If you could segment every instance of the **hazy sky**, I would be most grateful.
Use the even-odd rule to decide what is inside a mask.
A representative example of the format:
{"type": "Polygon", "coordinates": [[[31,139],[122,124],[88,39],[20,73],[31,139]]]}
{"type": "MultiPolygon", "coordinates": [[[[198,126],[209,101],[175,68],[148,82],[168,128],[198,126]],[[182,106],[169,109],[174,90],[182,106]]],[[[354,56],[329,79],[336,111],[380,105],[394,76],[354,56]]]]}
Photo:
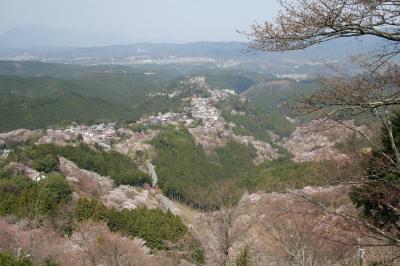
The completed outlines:
{"type": "Polygon", "coordinates": [[[276,14],[278,5],[276,0],[134,0],[0,0],[0,32],[4,32],[16,27],[30,25],[38,25],[58,27],[69,29],[123,34],[132,37],[137,40],[148,41],[168,41],[181,42],[207,40],[218,41],[243,40],[243,37],[236,33],[235,29],[246,30],[255,21],[262,22],[276,14]]]}

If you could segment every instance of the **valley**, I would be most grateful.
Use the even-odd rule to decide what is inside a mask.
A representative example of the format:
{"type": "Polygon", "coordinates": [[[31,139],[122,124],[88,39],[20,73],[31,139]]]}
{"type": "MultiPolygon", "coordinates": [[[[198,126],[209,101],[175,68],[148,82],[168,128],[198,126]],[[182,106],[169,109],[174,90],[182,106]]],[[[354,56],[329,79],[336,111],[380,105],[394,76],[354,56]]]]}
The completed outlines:
{"type": "Polygon", "coordinates": [[[194,1],[180,0],[158,1],[0,0],[0,266],[398,266],[400,262],[400,0],[314,0],[194,1]]]}
{"type": "MultiPolygon", "coordinates": [[[[313,81],[298,81],[250,71],[226,70],[180,75],[154,69],[149,72],[123,66],[92,67],[60,65],[60,74],[47,72],[54,69],[52,64],[39,64],[41,74],[28,62],[1,62],[3,66],[19,64],[30,70],[0,76],[0,91],[3,111],[0,138],[0,188],[6,199],[0,200],[1,234],[12,238],[3,249],[12,249],[16,245],[29,252],[29,256],[38,264],[50,259],[67,266],[72,261],[104,263],[111,256],[117,256],[123,266],[127,251],[146,265],[210,265],[233,264],[247,249],[256,265],[285,265],[290,257],[285,250],[292,252],[323,250],[311,258],[321,265],[329,261],[347,262],[353,260],[358,249],[329,242],[325,243],[310,234],[326,237],[329,230],[335,230],[335,237],[354,240],[355,236],[335,227],[347,220],[336,220],[308,201],[305,196],[321,198],[336,211],[346,213],[357,212],[347,196],[351,186],[345,185],[350,153],[339,147],[348,145],[354,136],[346,127],[331,129],[333,122],[291,117],[284,103],[318,87],[313,81]],[[51,212],[44,212],[45,207],[22,211],[19,203],[27,200],[46,203],[41,190],[48,186],[57,193],[60,185],[51,188],[54,180],[63,179],[64,197],[53,204],[51,212]],[[62,253],[45,253],[47,244],[62,253]],[[38,194],[28,194],[31,186],[37,187],[38,194]],[[96,243],[100,236],[106,242],[96,243]],[[35,247],[27,238],[37,242],[35,247]]],[[[372,125],[360,125],[359,130],[371,135],[372,125]]],[[[395,252],[387,247],[383,252],[395,252]]],[[[375,260],[378,254],[369,253],[375,260]]]]}

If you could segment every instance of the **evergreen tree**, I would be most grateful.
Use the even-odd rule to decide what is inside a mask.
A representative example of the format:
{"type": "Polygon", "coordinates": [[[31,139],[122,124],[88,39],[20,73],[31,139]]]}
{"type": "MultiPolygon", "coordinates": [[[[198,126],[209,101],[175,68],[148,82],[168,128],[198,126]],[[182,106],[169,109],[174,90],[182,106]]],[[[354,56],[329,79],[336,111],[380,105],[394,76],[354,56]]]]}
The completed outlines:
{"type": "MultiPolygon", "coordinates": [[[[398,210],[400,203],[400,173],[395,169],[389,166],[390,164],[381,152],[374,152],[372,157],[369,161],[367,167],[368,182],[353,188],[349,196],[358,208],[362,207],[364,215],[371,220],[376,226],[400,235],[400,214],[398,210]]],[[[393,136],[397,147],[400,147],[400,113],[398,112],[393,115],[391,119],[393,131],[393,136]]],[[[386,130],[384,130],[381,139],[384,152],[390,156],[394,156],[393,148],[386,130]]]]}
{"type": "Polygon", "coordinates": [[[251,260],[250,252],[248,246],[245,246],[241,251],[241,252],[237,259],[236,260],[236,266],[252,266],[250,258],[251,260]]]}

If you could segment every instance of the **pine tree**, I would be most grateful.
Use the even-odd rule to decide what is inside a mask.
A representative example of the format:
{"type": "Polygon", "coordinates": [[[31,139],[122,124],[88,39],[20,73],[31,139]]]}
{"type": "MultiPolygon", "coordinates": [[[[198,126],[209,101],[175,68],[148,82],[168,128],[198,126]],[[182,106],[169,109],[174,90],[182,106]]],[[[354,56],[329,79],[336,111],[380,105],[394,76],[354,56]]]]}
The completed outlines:
{"type": "Polygon", "coordinates": [[[247,245],[242,249],[242,250],[239,256],[237,257],[236,262],[236,266],[249,266],[253,265],[251,263],[250,257],[251,259],[250,252],[250,251],[247,245]]]}

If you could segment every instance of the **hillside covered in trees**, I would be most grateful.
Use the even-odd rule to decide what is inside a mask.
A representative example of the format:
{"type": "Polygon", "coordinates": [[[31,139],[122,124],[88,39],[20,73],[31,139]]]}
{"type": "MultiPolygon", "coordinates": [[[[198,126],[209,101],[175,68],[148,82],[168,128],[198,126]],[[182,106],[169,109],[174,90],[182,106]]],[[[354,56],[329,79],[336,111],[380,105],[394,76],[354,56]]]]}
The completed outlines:
{"type": "Polygon", "coordinates": [[[249,32],[240,32],[249,39],[248,48],[253,51],[270,52],[292,52],[285,56],[244,52],[238,56],[239,43],[198,42],[189,44],[142,44],[87,48],[28,48],[0,50],[0,71],[0,265],[311,265],[397,265],[399,261],[400,112],[398,47],[399,5],[396,1],[301,0],[290,4],[283,2],[281,11],[275,21],[251,25],[249,32]],[[349,64],[332,54],[344,50],[334,44],[353,43],[354,35],[366,42],[357,51],[373,45],[381,46],[365,56],[352,57],[349,64]],[[316,59],[319,49],[312,49],[316,54],[301,57],[296,51],[329,42],[323,58],[331,58],[329,62],[316,59]]]}

